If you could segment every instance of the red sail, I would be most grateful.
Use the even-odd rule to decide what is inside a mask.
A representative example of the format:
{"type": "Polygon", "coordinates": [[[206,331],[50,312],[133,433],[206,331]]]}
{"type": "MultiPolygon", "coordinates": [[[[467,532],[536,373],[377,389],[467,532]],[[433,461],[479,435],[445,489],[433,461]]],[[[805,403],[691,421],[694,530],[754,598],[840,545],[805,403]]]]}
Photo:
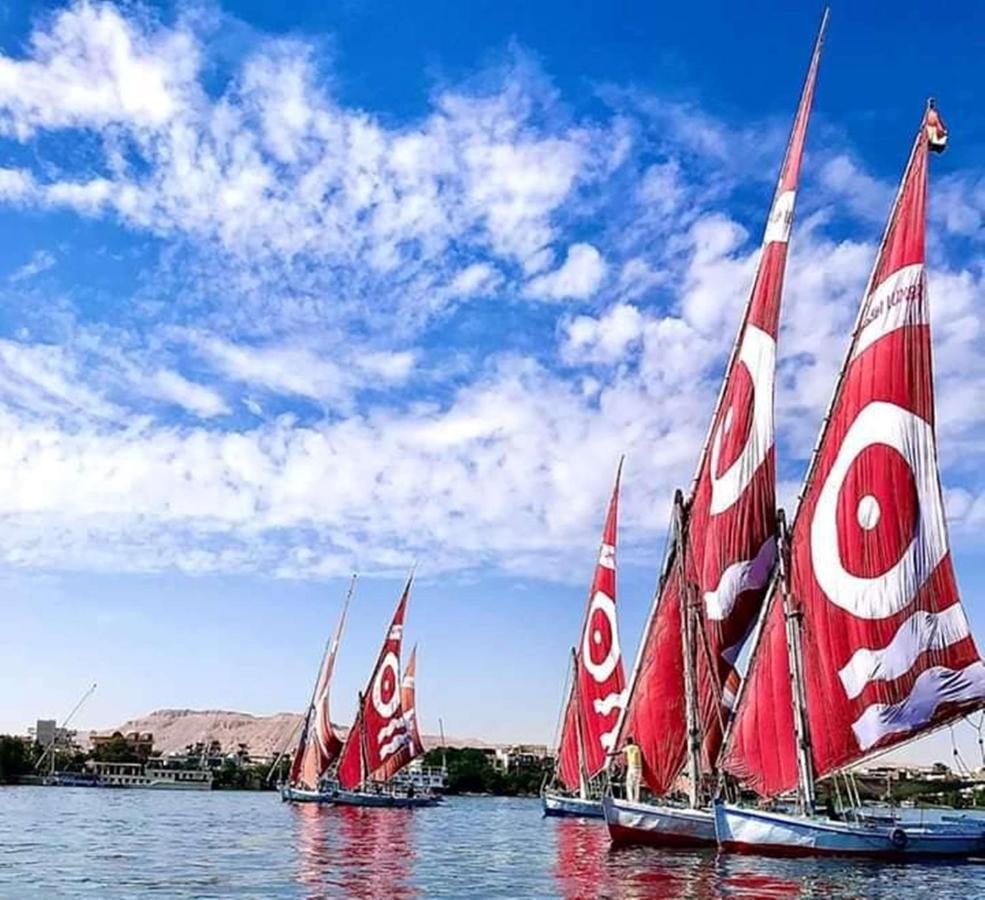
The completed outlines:
{"type": "Polygon", "coordinates": [[[343,743],[335,733],[331,723],[329,701],[330,685],[339,644],[344,627],[349,598],[347,597],[335,632],[324,657],[299,743],[291,767],[290,781],[291,785],[302,785],[310,789],[316,789],[321,779],[338,756],[343,743]]]}
{"type": "Polygon", "coordinates": [[[413,760],[425,752],[417,721],[415,701],[416,645],[412,651],[401,682],[401,705],[408,740],[398,751],[390,756],[378,772],[374,773],[374,780],[387,781],[413,760]]]}
{"type": "Polygon", "coordinates": [[[369,773],[376,773],[390,756],[398,752],[408,741],[407,729],[402,715],[399,664],[405,611],[412,582],[412,576],[408,581],[400,598],[366,691],[362,697],[362,706],[348,735],[341,754],[338,770],[338,781],[345,789],[354,789],[368,779],[369,773]]]}
{"type": "Polygon", "coordinates": [[[929,313],[926,292],[924,233],[927,183],[927,131],[920,128],[862,308],[840,384],[792,536],[791,594],[804,610],[805,676],[816,774],[820,776],[883,747],[899,743],[982,705],[985,700],[985,671],[960,601],[949,548],[937,458],[929,313]]]}
{"type": "Polygon", "coordinates": [[[578,681],[567,708],[559,748],[559,778],[570,791],[580,787],[580,773],[578,745],[580,740],[583,755],[582,764],[585,776],[590,779],[605,767],[608,754],[614,746],[615,732],[625,701],[625,678],[618,635],[616,611],[616,556],[618,501],[622,463],[620,463],[604,526],[601,545],[590,593],[579,646],[575,654],[575,677],[578,681]]]}
{"type": "Polygon", "coordinates": [[[790,668],[782,597],[775,590],[770,598],[755,652],[740,697],[727,745],[722,756],[721,767],[763,797],[772,797],[794,789],[798,782],[797,754],[790,668]]]}
{"type": "MultiPolygon", "coordinates": [[[[684,562],[686,581],[696,592],[704,628],[696,650],[700,717],[704,733],[704,770],[716,766],[724,723],[730,714],[739,680],[734,664],[762,606],[775,560],[775,477],[773,401],[779,312],[794,204],[825,29],[821,24],[766,227],[758,270],[733,351],[689,501],[684,562]]],[[[655,794],[668,792],[685,760],[685,714],[679,576],[666,578],[647,631],[622,736],[632,734],[644,753],[644,777],[655,794]]]]}
{"type": "MultiPolygon", "coordinates": [[[[924,242],[927,177],[927,131],[920,129],[860,313],[835,397],[807,481],[791,540],[790,597],[803,613],[802,641],[813,767],[818,777],[854,762],[876,750],[900,743],[985,705],[985,671],[959,598],[950,554],[938,471],[924,242]]],[[[794,741],[789,688],[780,659],[787,652],[781,629],[766,627],[742,700],[728,754],[728,768],[767,795],[792,787],[797,779],[791,773],[794,741]],[[782,745],[782,766],[770,768],[762,753],[773,744],[782,745]]]]}

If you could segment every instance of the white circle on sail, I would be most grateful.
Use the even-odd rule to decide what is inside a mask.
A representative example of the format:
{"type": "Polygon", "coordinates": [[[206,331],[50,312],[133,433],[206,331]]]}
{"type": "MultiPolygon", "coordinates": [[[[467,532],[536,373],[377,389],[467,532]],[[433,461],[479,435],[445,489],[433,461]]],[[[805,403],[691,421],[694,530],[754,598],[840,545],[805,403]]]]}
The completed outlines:
{"type": "Polygon", "coordinates": [[[859,502],[856,513],[858,522],[861,528],[867,531],[871,531],[877,526],[881,516],[881,508],[876,498],[872,495],[865,495],[859,502]]]}
{"type": "Polygon", "coordinates": [[[733,412],[730,408],[714,437],[711,452],[711,467],[712,493],[710,511],[714,516],[731,507],[740,497],[765,459],[773,443],[773,402],[776,344],[772,336],[749,323],[746,328],[737,361],[744,363],[753,380],[753,403],[752,418],[745,444],[737,458],[719,478],[717,474],[723,439],[733,425],[733,412]]]}
{"type": "Polygon", "coordinates": [[[400,698],[400,693],[397,687],[399,681],[398,668],[398,660],[396,654],[391,651],[385,655],[373,684],[372,691],[372,699],[373,705],[379,715],[384,718],[390,718],[395,714],[399,706],[400,698]],[[392,691],[389,700],[383,701],[383,685],[386,674],[390,672],[392,691]]]}
{"type": "Polygon", "coordinates": [[[596,683],[603,683],[609,679],[619,662],[620,652],[616,622],[615,602],[610,597],[601,591],[597,591],[593,596],[588,611],[588,621],[591,626],[596,611],[601,612],[608,621],[610,640],[609,650],[604,659],[597,663],[593,660],[590,638],[597,644],[602,644],[602,633],[598,627],[586,629],[583,641],[582,656],[584,665],[596,683]]]}
{"type": "MultiPolygon", "coordinates": [[[[828,599],[837,606],[862,619],[882,619],[896,614],[910,604],[948,551],[942,501],[938,485],[936,448],[931,424],[912,412],[887,402],[872,402],[860,412],[846,434],[819,495],[810,527],[811,556],[816,579],[828,599]],[[856,576],[845,569],[839,551],[837,516],[839,494],[853,463],[862,452],[874,445],[885,445],[897,451],[906,461],[913,475],[919,509],[913,537],[896,563],[883,574],[870,578],[856,576]]],[[[861,499],[856,509],[859,525],[874,529],[881,514],[878,502],[867,495],[861,499]]]]}

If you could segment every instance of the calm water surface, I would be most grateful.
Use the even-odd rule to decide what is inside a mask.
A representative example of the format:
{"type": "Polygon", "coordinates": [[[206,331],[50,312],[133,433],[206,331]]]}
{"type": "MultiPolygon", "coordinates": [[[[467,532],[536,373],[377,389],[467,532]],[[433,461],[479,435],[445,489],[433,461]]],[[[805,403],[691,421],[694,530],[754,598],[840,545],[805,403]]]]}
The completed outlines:
{"type": "Polygon", "coordinates": [[[735,898],[802,897],[972,898],[985,896],[985,864],[891,865],[836,861],[808,862],[641,850],[610,851],[604,823],[542,819],[538,801],[483,798],[452,798],[444,807],[412,811],[290,807],[272,793],[193,793],[16,787],[0,789],[0,897],[133,897],[154,894],[161,897],[520,897],[735,898]]]}

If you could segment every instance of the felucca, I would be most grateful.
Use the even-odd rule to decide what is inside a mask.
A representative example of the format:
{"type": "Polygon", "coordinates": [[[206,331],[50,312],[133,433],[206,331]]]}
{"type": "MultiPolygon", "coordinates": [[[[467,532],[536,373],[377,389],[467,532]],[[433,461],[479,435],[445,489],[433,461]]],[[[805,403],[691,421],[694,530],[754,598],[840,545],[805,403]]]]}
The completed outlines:
{"type": "Polygon", "coordinates": [[[608,754],[613,747],[618,720],[626,699],[625,680],[618,634],[616,611],[616,554],[618,503],[622,465],[620,461],[603,529],[602,539],[586,609],[579,645],[572,652],[571,687],[564,710],[554,781],[542,793],[544,813],[549,816],[569,815],[602,818],[600,775],[606,767],[608,754]]]}
{"type": "Polygon", "coordinates": [[[675,497],[673,538],[631,679],[628,703],[619,726],[617,747],[623,747],[631,736],[642,753],[642,776],[655,801],[605,796],[604,813],[613,842],[673,846],[715,845],[714,817],[710,808],[723,732],[740,682],[735,661],[760,611],[775,564],[775,474],[773,401],[779,314],[789,238],[806,135],[828,16],[826,10],[819,29],[765,229],[760,260],[689,497],[675,497]],[[687,803],[675,805],[666,799],[674,791],[687,792],[687,803]]]}
{"type": "Polygon", "coordinates": [[[405,613],[413,581],[413,574],[408,579],[397,606],[366,690],[360,694],[356,719],[348,734],[340,755],[336,777],[339,786],[331,791],[334,805],[377,807],[411,807],[436,805],[438,798],[428,793],[420,794],[413,790],[398,791],[392,783],[395,776],[423,750],[415,724],[409,725],[404,713],[401,688],[400,659],[405,613]]]}
{"type": "Polygon", "coordinates": [[[925,226],[929,151],[942,150],[947,133],[931,101],[917,133],[805,482],[797,514],[789,534],[781,523],[781,562],[723,754],[723,768],[767,802],[796,789],[798,810],[791,812],[718,803],[715,809],[718,840],[725,850],[782,855],[851,855],[898,858],[917,856],[967,856],[985,853],[980,823],[920,825],[863,822],[852,809],[833,816],[817,814],[815,784],[828,777],[837,789],[839,775],[867,758],[909,742],[985,706],[985,669],[960,600],[949,545],[936,446],[930,325],[925,268],[925,226]]]}
{"type": "Polygon", "coordinates": [[[348,607],[356,585],[356,575],[352,576],[336,629],[326,649],[305,716],[298,745],[294,753],[287,783],[281,790],[282,799],[293,802],[325,802],[328,798],[321,788],[321,782],[339,756],[343,744],[335,732],[331,721],[329,700],[330,686],[337,654],[346,619],[348,607]]]}

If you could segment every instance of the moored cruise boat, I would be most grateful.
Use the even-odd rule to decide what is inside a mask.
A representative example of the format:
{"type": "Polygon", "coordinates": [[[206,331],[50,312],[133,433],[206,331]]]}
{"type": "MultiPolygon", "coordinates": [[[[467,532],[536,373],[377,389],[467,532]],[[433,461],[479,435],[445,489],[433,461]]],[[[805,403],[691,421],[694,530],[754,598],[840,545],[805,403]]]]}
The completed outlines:
{"type": "Polygon", "coordinates": [[[818,779],[843,780],[852,799],[851,781],[845,771],[985,707],[985,669],[962,604],[951,556],[938,466],[929,309],[925,268],[925,237],[929,152],[942,150],[947,134],[933,101],[929,101],[909,158],[810,465],[797,514],[789,533],[780,516],[779,570],[753,651],[723,752],[723,770],[766,801],[796,789],[799,809],[794,814],[721,803],[715,810],[718,837],[723,849],[775,855],[845,855],[889,858],[985,856],[985,835],[977,820],[881,821],[858,810],[857,796],[840,815],[818,815],[814,788],[818,779]]]}
{"type": "Polygon", "coordinates": [[[725,722],[729,719],[739,681],[736,662],[763,604],[775,564],[776,475],[773,400],[784,272],[803,155],[827,23],[826,12],[816,39],[763,234],[761,254],[690,491],[675,495],[672,532],[663,569],[631,679],[626,707],[617,730],[617,747],[624,750],[632,741],[632,759],[627,755],[627,799],[607,797],[604,812],[612,841],[668,847],[716,845],[711,799],[716,785],[725,722]],[[636,786],[642,779],[653,798],[641,803],[636,786]],[[676,805],[670,797],[686,792],[687,804],[676,805]]]}
{"type": "Polygon", "coordinates": [[[146,763],[104,762],[96,761],[87,763],[99,786],[113,788],[169,790],[212,790],[213,773],[208,769],[191,769],[168,765],[161,761],[150,760],[146,763]]]}

